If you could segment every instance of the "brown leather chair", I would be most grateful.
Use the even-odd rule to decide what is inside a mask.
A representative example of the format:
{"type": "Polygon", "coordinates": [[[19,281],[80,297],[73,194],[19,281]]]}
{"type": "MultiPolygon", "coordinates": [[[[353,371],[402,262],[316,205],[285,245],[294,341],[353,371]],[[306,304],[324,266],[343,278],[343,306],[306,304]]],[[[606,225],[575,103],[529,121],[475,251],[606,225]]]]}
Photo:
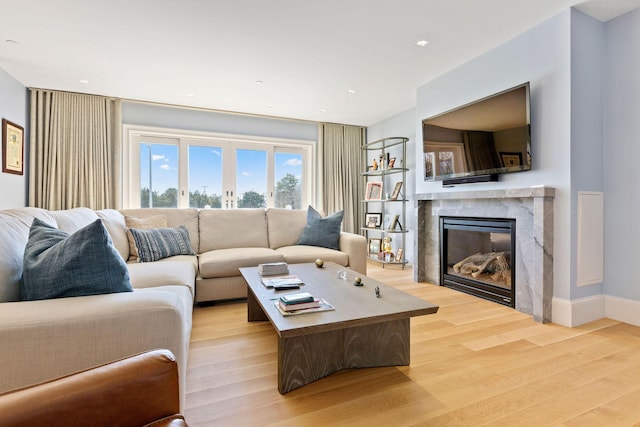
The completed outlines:
{"type": "Polygon", "coordinates": [[[67,427],[106,426],[168,426],[175,427],[188,425],[179,413],[179,388],[177,364],[174,355],[168,350],[154,350],[50,381],[0,394],[0,427],[11,426],[63,426],[67,427]]]}

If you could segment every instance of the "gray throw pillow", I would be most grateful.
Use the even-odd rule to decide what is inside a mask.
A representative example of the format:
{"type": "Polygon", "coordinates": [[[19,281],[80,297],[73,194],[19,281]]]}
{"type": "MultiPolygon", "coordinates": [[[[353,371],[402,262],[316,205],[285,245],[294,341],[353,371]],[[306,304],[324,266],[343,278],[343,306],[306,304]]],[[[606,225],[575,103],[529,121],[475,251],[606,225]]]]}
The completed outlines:
{"type": "Polygon", "coordinates": [[[309,205],[307,213],[307,223],[300,238],[296,244],[301,245],[316,246],[339,250],[339,241],[341,229],[341,223],[345,212],[341,211],[337,212],[324,218],[313,208],[309,205]]]}
{"type": "Polygon", "coordinates": [[[57,229],[36,218],[31,226],[24,256],[23,275],[20,291],[21,300],[38,300],[132,291],[128,270],[124,261],[115,248],[109,235],[101,220],[97,220],[72,234],[57,229]]]}
{"type": "Polygon", "coordinates": [[[150,262],[176,255],[195,255],[192,249],[187,228],[183,225],[176,228],[135,229],[135,228],[130,229],[137,249],[140,262],[150,262]]]}

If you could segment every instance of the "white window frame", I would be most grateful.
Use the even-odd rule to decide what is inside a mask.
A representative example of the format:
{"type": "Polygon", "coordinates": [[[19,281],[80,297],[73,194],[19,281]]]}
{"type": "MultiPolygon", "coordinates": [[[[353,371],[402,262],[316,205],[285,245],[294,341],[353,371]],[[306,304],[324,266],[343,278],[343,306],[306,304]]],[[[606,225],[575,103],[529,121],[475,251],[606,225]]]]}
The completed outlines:
{"type": "MultiPolygon", "coordinates": [[[[315,204],[317,196],[316,189],[317,170],[316,165],[316,141],[217,133],[134,125],[123,125],[123,152],[122,203],[124,208],[140,208],[140,152],[139,145],[145,137],[145,142],[174,144],[178,145],[179,159],[178,208],[185,208],[189,206],[188,176],[188,145],[213,146],[231,148],[224,161],[226,166],[223,170],[223,185],[227,187],[233,182],[234,200],[237,200],[237,192],[235,188],[235,149],[255,149],[267,151],[267,192],[266,197],[267,207],[273,207],[275,202],[274,163],[274,152],[301,153],[303,161],[303,181],[302,194],[303,206],[307,204],[315,204]]],[[[223,187],[223,195],[228,190],[223,187]]],[[[221,208],[225,208],[224,198],[221,208]]]]}

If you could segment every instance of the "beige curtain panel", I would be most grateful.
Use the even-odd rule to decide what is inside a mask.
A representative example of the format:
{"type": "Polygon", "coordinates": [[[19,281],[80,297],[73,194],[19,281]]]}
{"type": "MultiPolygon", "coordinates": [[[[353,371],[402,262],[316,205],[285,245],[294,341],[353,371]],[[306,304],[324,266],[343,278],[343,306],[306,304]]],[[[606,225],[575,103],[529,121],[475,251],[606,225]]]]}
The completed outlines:
{"type": "Polygon", "coordinates": [[[323,208],[328,215],[339,210],[344,210],[343,231],[360,234],[365,212],[363,211],[364,183],[361,174],[365,165],[361,148],[365,141],[365,128],[361,127],[332,124],[321,124],[322,163],[322,196],[323,208]]]}
{"type": "Polygon", "coordinates": [[[31,89],[31,100],[29,187],[29,206],[53,210],[68,209],[76,207],[87,207],[92,209],[121,208],[121,102],[112,98],[72,93],[31,89]]]}

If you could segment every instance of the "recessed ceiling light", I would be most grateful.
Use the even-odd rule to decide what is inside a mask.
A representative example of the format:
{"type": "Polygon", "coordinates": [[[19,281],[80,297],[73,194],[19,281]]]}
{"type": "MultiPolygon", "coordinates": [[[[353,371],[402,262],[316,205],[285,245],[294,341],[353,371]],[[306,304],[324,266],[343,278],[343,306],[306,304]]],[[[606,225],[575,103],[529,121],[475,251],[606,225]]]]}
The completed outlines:
{"type": "Polygon", "coordinates": [[[18,42],[14,40],[10,39],[6,39],[5,42],[8,43],[14,44],[18,44],[18,42]]]}
{"type": "Polygon", "coordinates": [[[347,89],[347,93],[351,94],[355,94],[356,92],[357,91],[353,89],[349,89],[348,91],[347,89]]]}
{"type": "Polygon", "coordinates": [[[320,109],[319,111],[320,113],[324,113],[328,110],[324,109],[320,109]]]}
{"type": "Polygon", "coordinates": [[[414,44],[418,47],[424,47],[430,43],[426,40],[419,40],[414,44]]]}
{"type": "Polygon", "coordinates": [[[83,84],[88,84],[89,82],[88,80],[84,79],[78,81],[83,84]]]}
{"type": "Polygon", "coordinates": [[[196,96],[192,93],[187,93],[186,96],[189,97],[193,97],[196,96]]]}
{"type": "Polygon", "coordinates": [[[261,80],[256,80],[255,83],[260,85],[261,84],[265,83],[261,80]]]}
{"type": "Polygon", "coordinates": [[[268,103],[267,108],[273,108],[275,107],[271,104],[269,104],[268,103]]]}

